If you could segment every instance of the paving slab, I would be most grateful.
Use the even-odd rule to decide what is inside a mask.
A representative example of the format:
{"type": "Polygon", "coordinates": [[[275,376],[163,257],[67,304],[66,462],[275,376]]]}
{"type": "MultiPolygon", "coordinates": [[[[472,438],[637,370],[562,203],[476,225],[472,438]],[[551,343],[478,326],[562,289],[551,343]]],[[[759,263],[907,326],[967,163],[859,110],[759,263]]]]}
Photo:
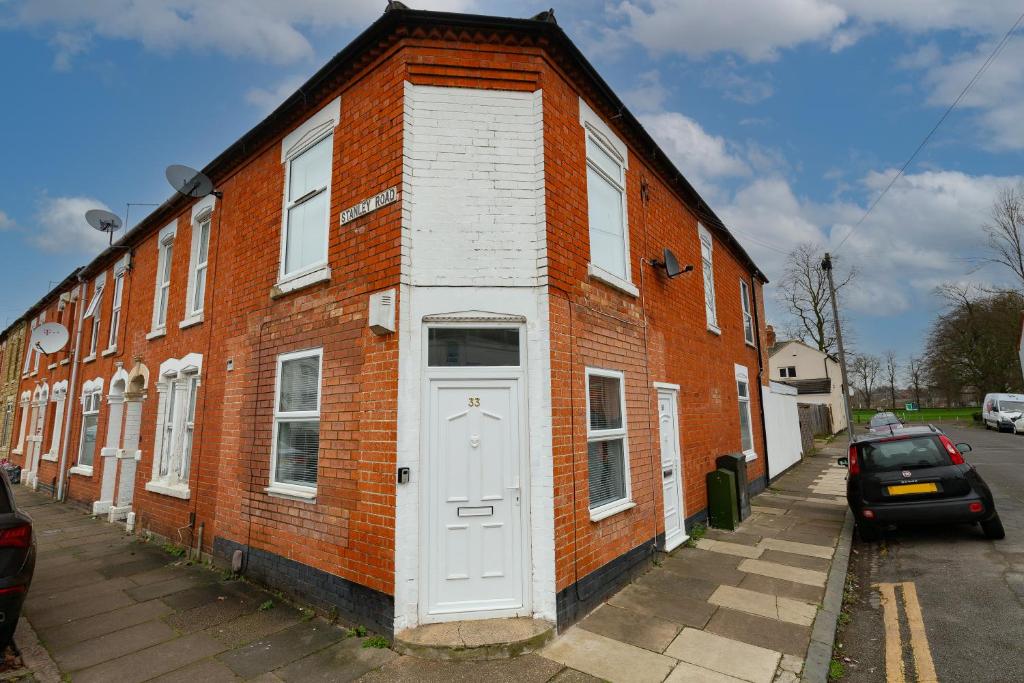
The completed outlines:
{"type": "Polygon", "coordinates": [[[609,600],[608,604],[642,614],[654,616],[683,626],[704,627],[717,607],[701,600],[697,600],[680,595],[655,590],[632,583],[609,600]]]}
{"type": "Polygon", "coordinates": [[[127,590],[126,593],[138,601],[144,601],[169,596],[175,593],[189,589],[197,585],[200,581],[196,578],[191,576],[180,576],[168,580],[136,587],[127,590]]]}
{"type": "Polygon", "coordinates": [[[635,583],[658,591],[667,592],[699,600],[706,600],[718,586],[719,582],[682,575],[672,571],[655,569],[646,573],[637,579],[635,583]]]}
{"type": "Polygon", "coordinates": [[[697,548],[713,552],[748,558],[759,558],[763,551],[756,546],[746,545],[710,539],[702,539],[697,542],[697,548]]]}
{"type": "Polygon", "coordinates": [[[318,619],[308,622],[303,622],[251,643],[246,646],[226,652],[217,658],[225,664],[241,677],[248,678],[274,670],[337,642],[345,637],[344,631],[318,619]]]}
{"type": "Polygon", "coordinates": [[[613,639],[660,653],[664,651],[681,629],[680,625],[651,615],[620,608],[606,603],[580,622],[578,627],[613,639]]]}
{"type": "Polygon", "coordinates": [[[617,641],[579,628],[571,628],[541,651],[541,655],[572,668],[614,683],[662,683],[677,663],[676,659],[617,641]]]}
{"type": "Polygon", "coordinates": [[[707,631],[742,642],[786,654],[801,656],[805,654],[810,641],[811,627],[788,623],[726,608],[719,609],[707,626],[707,631]]]}
{"type": "Polygon", "coordinates": [[[53,648],[53,657],[63,671],[73,671],[90,667],[157,644],[175,638],[177,634],[173,628],[162,621],[154,620],[139,624],[94,638],[63,648],[53,648]]]}
{"type": "Polygon", "coordinates": [[[41,630],[61,624],[107,612],[133,604],[137,602],[122,591],[90,597],[77,601],[69,605],[53,605],[27,614],[34,627],[41,630]]]}
{"type": "Polygon", "coordinates": [[[686,577],[691,577],[721,584],[737,585],[744,579],[744,573],[737,569],[739,562],[742,558],[696,550],[688,551],[684,554],[675,556],[666,559],[661,567],[665,570],[686,577]],[[726,558],[731,561],[727,563],[718,562],[706,557],[710,555],[719,558],[726,558]],[[699,558],[692,555],[697,552],[703,553],[699,558]]]}
{"type": "Polygon", "coordinates": [[[389,649],[363,647],[363,639],[352,637],[330,646],[296,661],[273,672],[286,683],[330,683],[336,681],[351,681],[386,664],[399,656],[389,649]]]}
{"type": "Polygon", "coordinates": [[[819,571],[798,568],[767,561],[751,559],[741,561],[739,568],[742,571],[818,587],[824,587],[827,579],[827,573],[819,571]]]}
{"type": "Polygon", "coordinates": [[[222,663],[215,659],[204,659],[156,678],[152,683],[233,683],[239,680],[232,670],[222,663]]]}
{"type": "Polygon", "coordinates": [[[775,538],[763,538],[760,543],[761,547],[770,550],[775,550],[795,554],[797,554],[826,559],[832,559],[834,552],[834,546],[824,546],[802,543],[775,538]]]}
{"type": "Polygon", "coordinates": [[[302,620],[303,615],[293,607],[285,605],[278,605],[270,610],[252,612],[230,621],[210,628],[207,632],[231,648],[239,647],[281,631],[297,624],[302,620]]]}
{"type": "Polygon", "coordinates": [[[801,568],[827,572],[831,564],[831,560],[773,550],[765,550],[758,559],[801,568]]]}
{"type": "Polygon", "coordinates": [[[778,652],[711,633],[686,627],[665,652],[685,662],[723,674],[754,683],[771,683],[782,655],[778,652]]]}
{"type": "Polygon", "coordinates": [[[717,672],[685,662],[680,662],[666,680],[666,683],[747,683],[741,679],[717,672]]]}
{"type": "Polygon", "coordinates": [[[162,643],[78,672],[74,677],[75,683],[109,683],[113,681],[120,683],[140,683],[186,666],[193,662],[207,658],[223,650],[224,646],[214,639],[202,633],[198,633],[162,643]]]}
{"type": "Polygon", "coordinates": [[[584,673],[564,668],[561,664],[536,654],[529,654],[509,660],[470,661],[448,661],[419,659],[412,657],[400,657],[392,660],[379,669],[370,672],[358,679],[362,683],[476,683],[481,680],[491,683],[592,683],[598,680],[584,673]],[[564,672],[567,676],[559,677],[559,672],[564,672]]]}
{"type": "Polygon", "coordinates": [[[90,617],[40,630],[40,634],[46,645],[52,649],[64,648],[90,638],[94,638],[152,620],[160,618],[172,610],[157,600],[142,603],[138,603],[90,617]]]}
{"type": "Polygon", "coordinates": [[[705,533],[705,538],[713,540],[717,540],[746,545],[756,545],[762,540],[762,535],[745,533],[738,531],[729,531],[720,529],[708,528],[705,533]]]}

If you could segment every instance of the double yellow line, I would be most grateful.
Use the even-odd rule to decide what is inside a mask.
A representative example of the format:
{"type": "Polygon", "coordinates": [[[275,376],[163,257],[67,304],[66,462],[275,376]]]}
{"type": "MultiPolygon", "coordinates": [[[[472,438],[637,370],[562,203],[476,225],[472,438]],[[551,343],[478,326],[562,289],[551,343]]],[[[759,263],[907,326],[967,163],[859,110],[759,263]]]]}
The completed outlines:
{"type": "Polygon", "coordinates": [[[922,613],[914,582],[880,583],[876,585],[881,597],[885,637],[885,658],[887,683],[905,683],[902,636],[900,630],[897,588],[899,588],[903,598],[903,605],[909,632],[917,683],[937,683],[937,677],[925,629],[922,613]]]}

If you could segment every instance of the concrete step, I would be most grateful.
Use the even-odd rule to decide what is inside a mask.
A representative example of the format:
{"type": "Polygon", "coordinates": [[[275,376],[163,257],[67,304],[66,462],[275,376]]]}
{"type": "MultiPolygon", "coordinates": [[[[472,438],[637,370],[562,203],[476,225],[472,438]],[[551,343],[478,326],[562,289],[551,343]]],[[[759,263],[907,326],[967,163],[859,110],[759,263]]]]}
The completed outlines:
{"type": "Polygon", "coordinates": [[[441,660],[491,660],[511,658],[538,650],[555,636],[555,625],[547,621],[529,618],[509,618],[466,621],[458,621],[424,625],[397,633],[392,648],[400,653],[426,659],[441,660]]]}

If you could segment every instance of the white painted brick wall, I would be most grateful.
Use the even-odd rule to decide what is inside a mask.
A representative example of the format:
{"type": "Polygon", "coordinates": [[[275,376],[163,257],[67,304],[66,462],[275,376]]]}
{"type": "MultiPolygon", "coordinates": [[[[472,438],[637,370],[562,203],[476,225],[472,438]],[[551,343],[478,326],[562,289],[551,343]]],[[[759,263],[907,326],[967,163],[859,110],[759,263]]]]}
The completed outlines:
{"type": "Polygon", "coordinates": [[[534,286],[542,283],[544,275],[543,156],[541,92],[528,93],[407,85],[405,92],[404,180],[403,197],[407,230],[403,244],[403,265],[408,268],[408,282],[413,285],[534,286]]]}

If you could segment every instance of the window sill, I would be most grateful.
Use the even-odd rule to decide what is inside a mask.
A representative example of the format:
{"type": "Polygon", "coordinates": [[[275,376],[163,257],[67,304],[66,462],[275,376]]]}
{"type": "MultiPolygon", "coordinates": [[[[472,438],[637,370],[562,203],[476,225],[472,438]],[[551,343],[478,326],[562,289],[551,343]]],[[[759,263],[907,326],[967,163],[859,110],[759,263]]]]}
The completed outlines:
{"type": "Polygon", "coordinates": [[[200,313],[187,317],[179,323],[179,329],[185,329],[201,323],[205,320],[202,311],[200,313]]]}
{"type": "Polygon", "coordinates": [[[146,340],[151,340],[156,339],[162,337],[166,335],[166,327],[161,329],[156,329],[146,334],[146,340]]]}
{"type": "Polygon", "coordinates": [[[84,364],[87,363],[92,362],[96,360],[96,354],[94,353],[90,355],[83,358],[81,362],[84,364]]]}
{"type": "Polygon", "coordinates": [[[109,347],[100,353],[101,357],[106,357],[111,355],[117,352],[117,346],[112,346],[114,347],[109,347]]]}
{"type": "Polygon", "coordinates": [[[56,462],[58,459],[57,454],[53,453],[46,453],[41,456],[42,460],[52,462],[56,462]]]}
{"type": "Polygon", "coordinates": [[[57,368],[57,363],[52,363],[47,366],[48,371],[49,370],[53,370],[57,368]]]}
{"type": "Polygon", "coordinates": [[[718,326],[708,322],[707,326],[707,330],[711,333],[717,336],[721,336],[722,333],[720,328],[718,326]]]}
{"type": "Polygon", "coordinates": [[[275,485],[271,485],[264,489],[267,494],[273,496],[301,502],[312,503],[316,503],[316,489],[310,489],[304,490],[296,488],[285,488],[275,485]]]}
{"type": "Polygon", "coordinates": [[[597,522],[636,507],[636,503],[631,500],[624,500],[609,507],[591,511],[590,516],[591,522],[597,522]]]}
{"type": "Polygon", "coordinates": [[[168,485],[152,481],[145,484],[145,490],[151,492],[186,500],[190,498],[190,490],[187,486],[181,485],[168,485]]]}
{"type": "Polygon", "coordinates": [[[11,453],[15,455],[21,455],[23,454],[23,450],[19,448],[15,448],[11,450],[11,453]]]}
{"type": "Polygon", "coordinates": [[[598,280],[620,291],[633,297],[639,297],[639,290],[632,283],[590,263],[588,266],[588,274],[590,278],[598,280]]]}
{"type": "Polygon", "coordinates": [[[743,451],[745,458],[746,462],[751,462],[757,459],[757,455],[756,451],[751,450],[749,451],[743,451]]]}
{"type": "Polygon", "coordinates": [[[91,466],[76,465],[69,469],[69,474],[79,475],[85,477],[92,477],[93,473],[93,467],[91,466]]]}
{"type": "Polygon", "coordinates": [[[271,287],[270,296],[271,299],[277,299],[290,293],[331,279],[331,271],[330,267],[325,265],[312,271],[280,281],[271,287]]]}
{"type": "Polygon", "coordinates": [[[66,358],[62,360],[61,360],[59,364],[62,365],[68,365],[70,361],[70,360],[66,358]]]}

